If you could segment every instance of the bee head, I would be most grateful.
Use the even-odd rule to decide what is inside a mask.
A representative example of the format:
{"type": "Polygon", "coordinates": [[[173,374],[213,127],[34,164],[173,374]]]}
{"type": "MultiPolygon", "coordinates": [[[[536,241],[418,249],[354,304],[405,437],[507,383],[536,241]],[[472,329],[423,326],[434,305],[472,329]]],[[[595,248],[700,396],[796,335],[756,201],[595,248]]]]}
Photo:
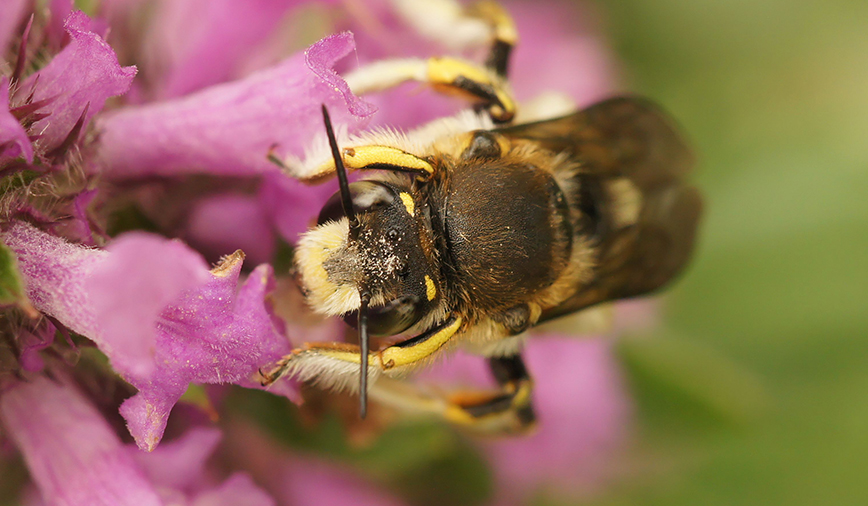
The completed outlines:
{"type": "Polygon", "coordinates": [[[368,311],[368,330],[372,335],[387,336],[399,334],[414,325],[432,308],[437,297],[437,281],[423,247],[416,205],[409,189],[381,181],[366,180],[348,184],[353,212],[359,224],[354,230],[344,210],[341,192],[337,192],[326,202],[319,215],[318,226],[303,236],[297,255],[299,270],[311,304],[315,310],[332,315],[341,315],[351,326],[356,326],[362,293],[370,295],[368,311]]]}

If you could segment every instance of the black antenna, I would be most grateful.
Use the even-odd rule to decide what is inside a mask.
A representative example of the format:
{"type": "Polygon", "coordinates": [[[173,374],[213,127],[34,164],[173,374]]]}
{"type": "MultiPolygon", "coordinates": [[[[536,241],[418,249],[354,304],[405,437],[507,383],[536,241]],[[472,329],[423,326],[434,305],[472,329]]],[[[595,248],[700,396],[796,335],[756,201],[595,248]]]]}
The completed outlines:
{"type": "Polygon", "coordinates": [[[360,294],[360,307],[359,311],[358,324],[361,360],[360,365],[360,418],[364,419],[366,417],[367,405],[367,382],[368,378],[367,373],[368,368],[369,342],[368,334],[367,330],[368,306],[370,296],[366,291],[360,294]]]}
{"type": "Polygon", "coordinates": [[[341,196],[341,201],[344,212],[349,220],[350,231],[352,232],[358,229],[359,225],[352,202],[346,170],[342,160],[342,156],[338,147],[328,111],[324,103],[322,106],[322,111],[326,130],[338,178],[341,196]]]}
{"type": "MultiPolygon", "coordinates": [[[[322,104],[322,111],[326,130],[338,178],[343,210],[349,221],[349,229],[348,238],[357,237],[360,224],[354,210],[346,171],[326,106],[322,104]]],[[[365,419],[367,410],[367,392],[369,340],[367,329],[368,309],[368,304],[370,296],[366,291],[360,290],[360,305],[358,319],[358,324],[360,348],[360,381],[359,385],[360,395],[360,417],[365,419]]]]}

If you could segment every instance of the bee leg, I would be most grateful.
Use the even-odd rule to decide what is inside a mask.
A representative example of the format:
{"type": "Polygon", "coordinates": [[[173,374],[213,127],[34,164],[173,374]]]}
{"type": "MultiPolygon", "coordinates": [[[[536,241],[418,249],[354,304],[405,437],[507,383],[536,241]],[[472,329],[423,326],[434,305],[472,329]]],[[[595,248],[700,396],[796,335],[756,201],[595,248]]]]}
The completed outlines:
{"type": "Polygon", "coordinates": [[[354,93],[359,95],[388,89],[405,82],[414,81],[429,84],[440,93],[459,95],[477,103],[488,111],[494,121],[500,123],[510,122],[516,113],[516,104],[502,76],[493,69],[452,57],[433,57],[426,59],[417,58],[382,60],[362,67],[343,76],[354,93]]]}
{"type": "Polygon", "coordinates": [[[491,44],[491,49],[486,65],[501,76],[506,76],[510,52],[517,42],[518,34],[512,18],[509,14],[496,0],[481,0],[466,6],[455,0],[392,0],[393,5],[406,21],[413,25],[417,32],[455,51],[461,51],[486,44],[491,44]]]}
{"type": "Polygon", "coordinates": [[[484,426],[490,423],[488,417],[501,424],[505,424],[505,428],[511,432],[525,432],[532,428],[535,422],[535,416],[531,402],[533,384],[522,359],[520,355],[516,354],[508,357],[495,357],[489,358],[489,366],[495,378],[501,387],[501,393],[488,399],[462,399],[460,392],[453,395],[453,402],[462,409],[462,421],[472,427],[476,425],[484,426]]]}
{"type": "Polygon", "coordinates": [[[468,6],[467,11],[471,16],[478,18],[488,23],[492,33],[493,39],[489,54],[486,61],[486,66],[492,69],[499,76],[506,78],[508,74],[509,61],[512,49],[518,41],[518,33],[512,17],[498,2],[491,0],[483,0],[468,6]]]}
{"type": "MultiPolygon", "coordinates": [[[[427,160],[395,147],[382,145],[363,145],[365,146],[343,147],[342,152],[342,159],[345,166],[348,170],[386,170],[413,173],[423,180],[429,179],[436,169],[427,160]]],[[[298,171],[293,171],[285,166],[282,167],[294,173],[295,177],[305,182],[316,182],[331,176],[335,171],[334,160],[326,160],[320,165],[298,171]]]]}
{"type": "Polygon", "coordinates": [[[477,432],[492,433],[526,433],[534,427],[535,416],[531,403],[532,382],[520,356],[514,355],[509,357],[489,358],[489,364],[494,375],[500,385],[500,389],[492,392],[469,391],[458,391],[446,396],[431,394],[414,385],[385,377],[370,390],[371,397],[405,411],[437,416],[451,423],[477,432]]]}
{"type": "MultiPolygon", "coordinates": [[[[272,369],[261,374],[261,382],[265,387],[283,376],[293,376],[302,381],[311,381],[316,384],[327,388],[355,390],[358,386],[359,365],[361,361],[359,346],[343,343],[307,344],[276,363],[272,369]]],[[[399,376],[435,354],[457,333],[463,321],[459,316],[451,316],[440,324],[419,335],[369,354],[368,363],[369,384],[373,385],[378,378],[384,375],[399,376]]]]}

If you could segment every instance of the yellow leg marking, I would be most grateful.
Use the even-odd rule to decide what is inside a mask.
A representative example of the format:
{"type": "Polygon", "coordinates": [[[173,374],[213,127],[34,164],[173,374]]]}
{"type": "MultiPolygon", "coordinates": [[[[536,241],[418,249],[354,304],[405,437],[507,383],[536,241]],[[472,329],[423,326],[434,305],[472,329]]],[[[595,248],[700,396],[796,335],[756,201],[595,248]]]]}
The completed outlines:
{"type": "Polygon", "coordinates": [[[415,215],[415,204],[412,197],[409,193],[405,192],[401,192],[399,195],[407,211],[411,217],[415,215]]]}
{"type": "MultiPolygon", "coordinates": [[[[373,367],[380,367],[384,370],[411,364],[424,359],[435,353],[456,333],[462,322],[461,318],[456,317],[454,321],[433,333],[430,337],[412,345],[404,347],[396,346],[390,346],[379,352],[373,352],[369,354],[369,364],[373,367]]],[[[341,361],[360,365],[361,360],[358,348],[353,345],[340,349],[320,345],[309,348],[320,355],[341,361]]]]}
{"type": "Polygon", "coordinates": [[[346,75],[345,78],[354,93],[361,94],[385,90],[406,82],[413,81],[430,84],[437,92],[460,95],[475,101],[483,100],[491,115],[501,121],[509,121],[515,115],[516,105],[505,82],[493,69],[456,58],[446,57],[435,57],[427,59],[407,59],[385,60],[365,66],[346,75]],[[472,83],[487,89],[484,93],[473,91],[472,83]],[[503,107],[493,102],[490,95],[494,95],[503,107]]]}
{"type": "Polygon", "coordinates": [[[459,77],[463,77],[478,82],[476,83],[493,85],[496,80],[494,76],[483,68],[465,61],[448,57],[433,57],[428,60],[428,73],[427,78],[430,83],[434,85],[442,85],[451,86],[459,77]]]}
{"type": "MultiPolygon", "coordinates": [[[[358,351],[328,350],[316,350],[322,355],[333,359],[360,365],[361,361],[360,353],[358,351]]],[[[374,357],[369,354],[369,364],[373,365],[370,360],[374,357]]]]}
{"type": "Polygon", "coordinates": [[[387,369],[407,365],[424,359],[430,356],[439,350],[458,330],[462,322],[461,317],[456,317],[452,323],[445,326],[426,339],[414,345],[405,347],[393,346],[387,348],[379,353],[380,358],[382,361],[383,367],[387,369]]]}
{"type": "MultiPolygon", "coordinates": [[[[342,152],[343,160],[347,170],[359,170],[368,168],[375,165],[386,165],[401,168],[410,171],[415,171],[430,175],[434,172],[433,166],[423,159],[399,149],[387,146],[371,145],[365,146],[344,148],[342,152]]],[[[335,169],[333,160],[329,160],[317,168],[315,175],[334,173],[335,169]]]]}
{"type": "Polygon", "coordinates": [[[457,94],[477,99],[482,98],[457,86],[456,82],[461,78],[483,85],[489,86],[502,106],[491,105],[490,110],[492,116],[505,120],[509,120],[514,116],[517,106],[511,95],[507,90],[504,82],[490,70],[455,58],[443,57],[428,59],[428,81],[440,92],[448,94],[457,94]]]}

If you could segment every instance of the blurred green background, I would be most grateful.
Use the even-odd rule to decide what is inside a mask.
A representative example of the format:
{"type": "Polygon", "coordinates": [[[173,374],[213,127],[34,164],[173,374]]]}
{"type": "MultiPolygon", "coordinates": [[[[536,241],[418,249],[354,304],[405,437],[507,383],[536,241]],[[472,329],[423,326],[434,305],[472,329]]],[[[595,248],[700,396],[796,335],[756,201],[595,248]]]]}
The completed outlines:
{"type": "Polygon", "coordinates": [[[599,0],[595,3],[607,21],[604,29],[625,67],[627,88],[657,99],[678,118],[693,141],[702,162],[695,179],[707,198],[707,211],[696,261],[668,297],[665,325],[655,331],[654,339],[626,338],[620,347],[639,406],[639,430],[632,471],[593,505],[868,505],[868,217],[868,1],[852,0],[805,2],[785,0],[599,0]]]}

